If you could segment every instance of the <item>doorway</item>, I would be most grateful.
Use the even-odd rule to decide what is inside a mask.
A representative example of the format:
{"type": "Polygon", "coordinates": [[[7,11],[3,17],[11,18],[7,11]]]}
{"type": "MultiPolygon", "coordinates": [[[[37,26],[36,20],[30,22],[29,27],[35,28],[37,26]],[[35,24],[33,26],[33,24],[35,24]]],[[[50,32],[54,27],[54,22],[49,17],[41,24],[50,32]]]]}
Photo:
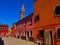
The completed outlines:
{"type": "Polygon", "coordinates": [[[44,33],[45,40],[45,44],[48,45],[53,45],[53,41],[52,30],[45,30],[45,35],[44,33]]]}
{"type": "Polygon", "coordinates": [[[26,40],[30,40],[28,39],[29,37],[29,31],[26,31],[26,40]]]}

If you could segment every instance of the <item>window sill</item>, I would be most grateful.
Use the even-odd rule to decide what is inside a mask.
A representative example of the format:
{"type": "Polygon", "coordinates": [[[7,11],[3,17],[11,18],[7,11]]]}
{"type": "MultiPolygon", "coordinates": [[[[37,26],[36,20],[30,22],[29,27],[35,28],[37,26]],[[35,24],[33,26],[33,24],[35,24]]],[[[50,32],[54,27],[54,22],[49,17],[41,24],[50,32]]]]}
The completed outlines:
{"type": "Polygon", "coordinates": [[[59,40],[60,40],[60,39],[56,39],[59,40]]]}
{"type": "Polygon", "coordinates": [[[34,22],[39,22],[39,20],[35,20],[34,22]]]}
{"type": "Polygon", "coordinates": [[[44,39],[44,37],[39,37],[36,39],[44,39]]]}
{"type": "Polygon", "coordinates": [[[57,17],[59,17],[60,15],[59,13],[58,15],[54,15],[57,17]]]}
{"type": "Polygon", "coordinates": [[[33,24],[28,24],[31,25],[33,24]]]}
{"type": "Polygon", "coordinates": [[[60,42],[60,39],[57,39],[58,42],[60,42]]]}
{"type": "Polygon", "coordinates": [[[27,26],[25,25],[24,25],[25,27],[27,26]]]}

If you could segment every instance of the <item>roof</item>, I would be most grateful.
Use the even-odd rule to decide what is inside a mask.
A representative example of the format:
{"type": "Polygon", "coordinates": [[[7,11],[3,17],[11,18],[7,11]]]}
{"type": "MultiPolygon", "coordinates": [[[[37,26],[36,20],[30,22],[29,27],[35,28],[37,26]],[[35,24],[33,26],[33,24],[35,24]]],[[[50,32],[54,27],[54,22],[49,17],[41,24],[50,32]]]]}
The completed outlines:
{"type": "Polygon", "coordinates": [[[15,24],[19,23],[23,21],[26,21],[24,20],[33,15],[33,14],[32,12],[31,14],[21,20],[17,21],[19,22],[13,23],[15,24]]]}
{"type": "Polygon", "coordinates": [[[0,26],[9,26],[6,24],[0,24],[0,26]]]}

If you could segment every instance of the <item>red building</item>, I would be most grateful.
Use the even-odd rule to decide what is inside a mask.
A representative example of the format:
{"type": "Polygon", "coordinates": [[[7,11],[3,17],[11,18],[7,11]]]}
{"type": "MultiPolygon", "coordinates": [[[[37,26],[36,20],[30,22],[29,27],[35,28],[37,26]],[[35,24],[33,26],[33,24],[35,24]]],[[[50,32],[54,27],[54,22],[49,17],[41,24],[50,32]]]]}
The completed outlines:
{"type": "Polygon", "coordinates": [[[2,36],[6,36],[8,33],[8,25],[4,24],[0,24],[0,34],[1,32],[2,36]]]}
{"type": "MultiPolygon", "coordinates": [[[[15,37],[16,37],[18,30],[19,25],[20,27],[20,23],[19,23],[24,17],[24,5],[22,5],[22,10],[20,12],[20,20],[17,22],[13,24],[11,30],[12,28],[12,36],[15,37]]],[[[20,29],[20,28],[19,27],[19,29],[20,29]]]]}
{"type": "Polygon", "coordinates": [[[18,29],[17,29],[21,34],[21,38],[24,39],[32,41],[33,39],[33,33],[32,35],[34,25],[33,20],[33,12],[32,14],[21,20],[20,19],[18,26],[17,24],[18,29]]]}
{"type": "Polygon", "coordinates": [[[11,34],[12,32],[11,36],[13,37],[16,37],[16,24],[14,23],[11,28],[11,34]]]}
{"type": "Polygon", "coordinates": [[[34,41],[33,34],[32,35],[33,31],[34,24],[33,17],[34,19],[33,14],[34,13],[31,14],[28,16],[24,18],[23,19],[18,21],[19,22],[14,23],[13,27],[12,28],[12,36],[14,36],[15,37],[17,33],[18,36],[18,32],[21,39],[23,39],[33,41],[34,41]]]}
{"type": "Polygon", "coordinates": [[[23,4],[22,9],[20,16],[20,20],[17,22],[13,24],[12,31],[12,36],[17,37],[19,34],[20,38],[27,40],[34,41],[33,36],[32,32],[33,33],[34,22],[33,18],[34,20],[33,13],[32,13],[28,16],[24,18],[24,13],[25,9],[24,11],[24,6],[23,4]]]}

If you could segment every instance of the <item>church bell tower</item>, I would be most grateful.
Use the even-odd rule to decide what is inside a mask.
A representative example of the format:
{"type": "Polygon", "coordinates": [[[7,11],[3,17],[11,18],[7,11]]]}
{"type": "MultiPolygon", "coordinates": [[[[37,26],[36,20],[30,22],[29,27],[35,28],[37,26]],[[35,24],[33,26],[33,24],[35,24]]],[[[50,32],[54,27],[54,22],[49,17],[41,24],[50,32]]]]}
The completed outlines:
{"type": "Polygon", "coordinates": [[[22,5],[22,8],[20,12],[20,19],[21,21],[24,17],[24,14],[25,10],[24,9],[24,5],[22,5]]]}

